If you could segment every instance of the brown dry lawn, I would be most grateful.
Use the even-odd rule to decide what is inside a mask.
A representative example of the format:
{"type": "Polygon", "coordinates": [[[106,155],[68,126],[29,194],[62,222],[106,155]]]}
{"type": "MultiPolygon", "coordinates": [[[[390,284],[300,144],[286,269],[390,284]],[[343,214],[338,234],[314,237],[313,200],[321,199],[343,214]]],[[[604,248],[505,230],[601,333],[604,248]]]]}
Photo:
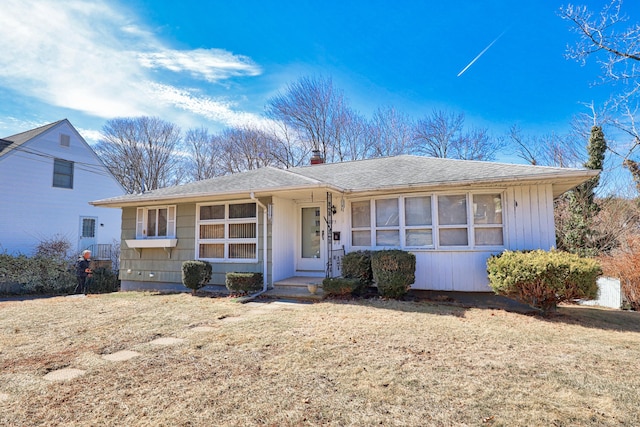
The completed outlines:
{"type": "Polygon", "coordinates": [[[37,425],[245,426],[368,425],[439,426],[459,425],[624,426],[640,425],[640,313],[571,306],[561,307],[557,315],[549,319],[489,309],[470,309],[424,302],[364,301],[327,301],[307,305],[263,304],[239,304],[225,298],[201,298],[186,294],[160,295],[137,293],[122,293],[81,298],[57,298],[0,302],[0,425],[24,426],[37,425]],[[43,376],[60,368],[82,369],[86,374],[71,380],[47,381],[43,376]],[[126,361],[107,361],[102,356],[123,350],[135,351],[141,355],[126,361]],[[149,343],[160,337],[183,338],[182,343],[162,346],[149,343]]]}

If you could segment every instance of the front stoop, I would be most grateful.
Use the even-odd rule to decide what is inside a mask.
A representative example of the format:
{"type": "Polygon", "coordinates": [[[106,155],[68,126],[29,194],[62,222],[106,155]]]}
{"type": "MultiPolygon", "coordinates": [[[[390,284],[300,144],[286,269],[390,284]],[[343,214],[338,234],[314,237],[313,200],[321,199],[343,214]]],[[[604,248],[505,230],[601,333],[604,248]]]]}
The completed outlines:
{"type": "Polygon", "coordinates": [[[275,282],[273,288],[269,290],[264,294],[267,296],[277,298],[287,298],[309,300],[322,300],[324,296],[322,288],[322,277],[308,277],[296,276],[275,282]],[[311,284],[319,286],[315,294],[310,293],[307,286],[311,284]]]}

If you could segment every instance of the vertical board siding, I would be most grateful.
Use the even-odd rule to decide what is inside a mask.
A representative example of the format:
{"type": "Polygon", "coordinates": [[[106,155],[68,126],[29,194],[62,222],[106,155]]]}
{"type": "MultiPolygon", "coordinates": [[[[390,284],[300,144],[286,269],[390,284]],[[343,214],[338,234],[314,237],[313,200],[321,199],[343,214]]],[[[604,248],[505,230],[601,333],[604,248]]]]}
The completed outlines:
{"type": "MultiPolygon", "coordinates": [[[[521,186],[508,188],[505,193],[505,248],[512,250],[541,249],[548,250],[555,245],[555,236],[552,188],[550,184],[543,185],[521,186]]],[[[477,250],[473,251],[412,251],[416,256],[416,282],[412,287],[418,289],[473,292],[485,292],[489,291],[486,261],[493,254],[497,254],[502,251],[488,251],[477,250]]]]}
{"type": "Polygon", "coordinates": [[[273,198],[272,221],[272,243],[271,247],[272,251],[272,278],[273,282],[288,278],[293,276],[295,272],[294,266],[295,262],[296,233],[292,226],[296,217],[296,206],[294,201],[275,197],[273,198]]]}
{"type": "Polygon", "coordinates": [[[508,209],[507,228],[509,235],[507,241],[507,248],[513,250],[543,249],[547,250],[555,246],[555,228],[553,214],[553,201],[551,184],[534,186],[513,187],[507,191],[508,209]]]}
{"type": "Polygon", "coordinates": [[[489,252],[476,251],[426,252],[414,252],[416,259],[416,280],[412,288],[415,289],[470,292],[485,292],[492,291],[489,287],[486,269],[486,260],[493,254],[489,252]]]}

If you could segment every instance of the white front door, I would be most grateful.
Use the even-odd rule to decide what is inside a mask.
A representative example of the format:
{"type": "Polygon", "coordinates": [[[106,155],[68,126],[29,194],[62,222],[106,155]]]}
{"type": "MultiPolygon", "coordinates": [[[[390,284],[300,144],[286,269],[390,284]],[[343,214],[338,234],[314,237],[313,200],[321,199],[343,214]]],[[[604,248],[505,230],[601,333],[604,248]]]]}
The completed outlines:
{"type": "Polygon", "coordinates": [[[326,228],[322,214],[323,212],[321,204],[308,205],[301,206],[298,211],[298,225],[297,264],[297,270],[303,272],[324,273],[325,267],[326,228]]]}
{"type": "Polygon", "coordinates": [[[80,224],[79,241],[78,250],[82,251],[86,249],[90,249],[94,245],[96,244],[96,229],[97,217],[80,217],[80,224]]]}

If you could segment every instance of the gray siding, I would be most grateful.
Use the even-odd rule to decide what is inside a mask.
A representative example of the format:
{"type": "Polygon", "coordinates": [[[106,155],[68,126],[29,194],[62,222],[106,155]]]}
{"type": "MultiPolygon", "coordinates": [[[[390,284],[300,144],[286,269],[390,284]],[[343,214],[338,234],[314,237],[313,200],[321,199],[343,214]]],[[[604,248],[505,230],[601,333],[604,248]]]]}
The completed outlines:
{"type": "MultiPolygon", "coordinates": [[[[120,278],[123,282],[123,289],[183,289],[181,274],[182,263],[195,258],[196,208],[196,203],[177,204],[176,215],[176,230],[177,246],[171,250],[170,256],[163,248],[145,248],[138,251],[129,248],[124,240],[135,239],[136,217],[136,208],[123,208],[122,212],[121,261],[120,278]]],[[[224,285],[226,272],[263,272],[263,217],[262,207],[258,209],[258,262],[252,263],[212,263],[213,271],[212,280],[208,283],[216,285],[224,285]]],[[[268,257],[269,273],[266,278],[271,284],[271,249],[267,253],[268,257]]],[[[270,246],[271,242],[271,224],[267,223],[267,230],[270,246]]],[[[271,202],[271,198],[259,199],[265,205],[271,202]]]]}

